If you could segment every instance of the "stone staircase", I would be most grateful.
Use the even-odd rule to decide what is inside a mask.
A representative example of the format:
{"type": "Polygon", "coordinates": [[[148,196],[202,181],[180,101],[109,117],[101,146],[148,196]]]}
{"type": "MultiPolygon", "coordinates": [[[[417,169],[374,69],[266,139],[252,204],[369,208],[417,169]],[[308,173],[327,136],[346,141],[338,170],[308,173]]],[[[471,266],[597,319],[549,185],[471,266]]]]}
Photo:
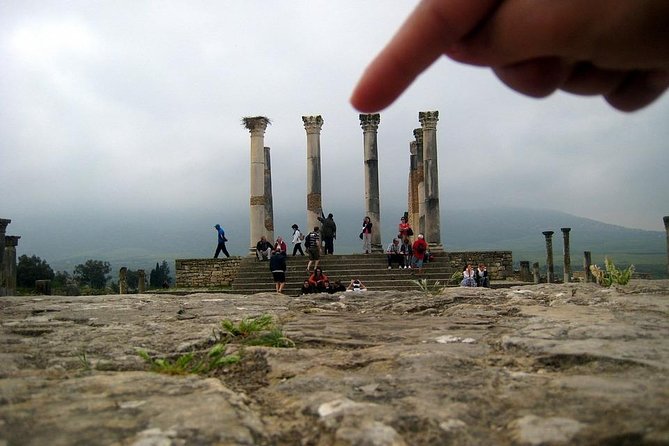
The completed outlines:
{"type": "MultiPolygon", "coordinates": [[[[392,270],[387,269],[387,259],[384,253],[365,255],[361,254],[321,256],[320,266],[331,282],[338,280],[347,286],[352,278],[357,277],[364,283],[369,290],[389,290],[404,291],[420,288],[411,280],[417,280],[414,269],[399,269],[395,265],[392,270]]],[[[273,292],[275,287],[269,267],[269,261],[260,262],[253,257],[247,257],[242,260],[238,274],[232,285],[232,293],[251,294],[261,292],[273,292]]],[[[302,282],[310,276],[305,270],[308,260],[308,256],[288,256],[287,261],[286,283],[283,294],[294,296],[298,295],[302,282]]],[[[430,286],[436,281],[446,285],[456,270],[437,254],[434,261],[424,265],[421,277],[427,279],[430,286]]]]}

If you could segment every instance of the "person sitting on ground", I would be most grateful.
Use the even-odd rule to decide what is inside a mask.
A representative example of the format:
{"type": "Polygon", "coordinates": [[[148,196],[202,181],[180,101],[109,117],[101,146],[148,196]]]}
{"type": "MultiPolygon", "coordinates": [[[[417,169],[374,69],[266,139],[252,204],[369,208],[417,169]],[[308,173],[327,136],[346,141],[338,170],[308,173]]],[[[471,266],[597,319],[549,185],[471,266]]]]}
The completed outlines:
{"type": "Polygon", "coordinates": [[[286,262],[286,255],[280,251],[275,250],[272,255],[269,262],[269,268],[273,276],[277,293],[282,293],[284,288],[286,279],[285,275],[287,267],[286,262]]]}
{"type": "Polygon", "coordinates": [[[398,238],[401,240],[408,237],[413,236],[413,231],[405,216],[404,215],[401,219],[399,226],[398,238]]]}
{"type": "Polygon", "coordinates": [[[287,246],[285,242],[282,238],[281,236],[278,236],[274,246],[273,251],[278,251],[284,255],[287,255],[287,246]]]}
{"type": "Polygon", "coordinates": [[[327,293],[330,294],[334,293],[335,292],[333,286],[329,281],[330,280],[326,280],[325,282],[324,280],[324,286],[322,291],[327,293]]]}
{"type": "Polygon", "coordinates": [[[314,270],[318,267],[320,259],[320,251],[321,253],[319,227],[315,226],[312,232],[309,233],[305,238],[304,242],[309,256],[309,260],[306,268],[307,272],[310,272],[312,262],[314,262],[314,270]]]}
{"type": "Polygon", "coordinates": [[[411,268],[412,252],[412,245],[410,241],[409,237],[405,237],[402,242],[400,247],[400,251],[404,257],[404,262],[405,268],[411,268]]]}
{"type": "Polygon", "coordinates": [[[428,249],[428,245],[424,238],[423,234],[419,234],[414,242],[412,246],[412,266],[417,269],[418,269],[417,274],[420,275],[422,271],[425,255],[428,249]]]}
{"type": "Polygon", "coordinates": [[[300,293],[301,295],[310,294],[315,292],[314,288],[310,283],[308,279],[305,279],[301,288],[300,293]]]}
{"type": "Polygon", "coordinates": [[[388,246],[386,251],[387,257],[388,269],[392,269],[392,262],[398,262],[398,268],[401,269],[404,267],[404,256],[401,252],[401,247],[397,238],[394,238],[392,242],[388,246]]]}
{"type": "Polygon", "coordinates": [[[468,263],[464,271],[463,272],[463,280],[462,280],[460,285],[464,287],[475,287],[477,286],[475,278],[475,272],[470,263],[468,263]]]}
{"type": "Polygon", "coordinates": [[[261,236],[261,238],[256,245],[256,256],[259,261],[263,261],[268,260],[271,255],[272,249],[272,245],[267,240],[265,236],[261,236]]]}
{"type": "Polygon", "coordinates": [[[336,280],[332,285],[332,292],[341,292],[346,291],[346,287],[338,280],[336,280]]]}
{"type": "Polygon", "coordinates": [[[366,287],[359,279],[355,278],[353,279],[352,279],[349,285],[346,290],[347,292],[350,291],[360,292],[365,291],[368,289],[366,287]]]}
{"type": "Polygon", "coordinates": [[[475,275],[475,279],[477,287],[484,287],[489,288],[489,278],[486,266],[482,263],[479,263],[478,268],[474,271],[475,275]]]}
{"type": "Polygon", "coordinates": [[[320,267],[316,267],[311,275],[308,280],[311,285],[315,288],[316,292],[325,292],[325,284],[326,280],[329,284],[329,279],[322,271],[320,267]]]}

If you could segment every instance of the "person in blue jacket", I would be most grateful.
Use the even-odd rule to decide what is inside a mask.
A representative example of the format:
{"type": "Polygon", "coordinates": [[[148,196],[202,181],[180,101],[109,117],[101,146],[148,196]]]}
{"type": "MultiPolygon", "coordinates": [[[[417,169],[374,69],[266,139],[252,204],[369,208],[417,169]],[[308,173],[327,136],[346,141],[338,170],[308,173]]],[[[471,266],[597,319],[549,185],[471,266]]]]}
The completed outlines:
{"type": "Polygon", "coordinates": [[[218,242],[214,257],[214,258],[218,258],[221,251],[226,255],[226,257],[230,257],[225,244],[228,240],[225,236],[225,232],[223,228],[218,223],[213,227],[217,230],[218,236],[218,242]]]}

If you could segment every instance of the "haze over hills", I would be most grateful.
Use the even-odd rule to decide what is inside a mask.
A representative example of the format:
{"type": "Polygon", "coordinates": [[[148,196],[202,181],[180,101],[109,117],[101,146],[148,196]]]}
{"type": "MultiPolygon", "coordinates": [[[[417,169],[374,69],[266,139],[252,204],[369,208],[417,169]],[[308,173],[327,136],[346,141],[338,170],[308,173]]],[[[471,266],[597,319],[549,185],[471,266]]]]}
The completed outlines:
{"type": "MultiPolygon", "coordinates": [[[[54,270],[72,271],[74,266],[90,259],[110,261],[115,275],[120,265],[132,269],[145,268],[147,272],[163,259],[168,261],[173,272],[175,258],[203,258],[212,256],[215,246],[214,223],[221,222],[230,240],[228,248],[232,255],[243,255],[247,253],[249,240],[248,215],[230,216],[222,220],[215,215],[206,213],[177,215],[173,213],[168,215],[142,215],[124,219],[124,223],[119,227],[117,216],[99,216],[77,219],[76,225],[66,218],[54,218],[48,222],[14,219],[6,234],[22,236],[17,250],[19,254],[36,255],[48,261],[54,270]]],[[[570,240],[572,265],[575,270],[582,269],[583,251],[591,251],[593,262],[602,264],[604,256],[610,256],[618,265],[634,264],[639,272],[650,272],[655,278],[666,277],[667,266],[666,234],[661,231],[651,231],[621,227],[557,211],[516,208],[493,208],[489,209],[474,209],[442,210],[442,242],[448,251],[481,250],[511,250],[516,266],[520,260],[537,261],[544,267],[546,260],[545,241],[542,231],[552,230],[555,265],[562,265],[563,243],[562,227],[571,227],[570,240]]],[[[357,209],[332,209],[338,228],[338,237],[335,246],[335,253],[360,252],[359,230],[362,213],[357,209]]],[[[401,209],[382,211],[382,236],[384,247],[396,233],[401,209]]],[[[275,217],[275,234],[290,239],[290,225],[295,222],[304,230],[304,224],[285,216],[275,217]]]]}

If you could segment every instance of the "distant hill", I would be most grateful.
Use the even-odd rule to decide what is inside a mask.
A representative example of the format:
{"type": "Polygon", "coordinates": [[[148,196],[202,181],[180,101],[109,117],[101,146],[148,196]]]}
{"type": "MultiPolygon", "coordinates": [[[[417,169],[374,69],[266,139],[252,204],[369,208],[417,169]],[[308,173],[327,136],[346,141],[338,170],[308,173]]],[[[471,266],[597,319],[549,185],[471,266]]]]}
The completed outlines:
{"type": "MultiPolygon", "coordinates": [[[[76,222],[63,218],[45,222],[14,220],[8,234],[22,235],[18,248],[18,254],[37,255],[48,261],[54,270],[72,271],[75,266],[89,259],[110,261],[115,274],[122,265],[132,269],[144,268],[149,272],[158,261],[167,260],[173,269],[173,259],[211,257],[215,248],[214,223],[222,223],[230,240],[228,247],[232,255],[245,255],[249,248],[248,214],[228,215],[222,219],[214,214],[175,213],[165,215],[134,215],[125,217],[121,225],[117,216],[78,218],[76,222]]],[[[608,256],[618,265],[634,264],[638,271],[651,273],[656,278],[667,277],[666,236],[664,232],[625,228],[557,211],[516,208],[494,208],[469,210],[442,210],[442,242],[447,250],[511,250],[515,264],[522,260],[535,261],[544,266],[546,262],[545,242],[541,231],[552,230],[555,267],[562,266],[563,244],[562,227],[571,227],[570,240],[572,267],[576,270],[582,268],[584,250],[591,251],[594,263],[602,264],[604,256],[608,256]]],[[[332,209],[338,226],[338,235],[335,247],[335,253],[360,252],[361,247],[358,235],[363,214],[358,208],[332,209]]],[[[275,234],[289,238],[291,223],[297,223],[305,230],[303,211],[298,214],[284,211],[275,220],[275,234]]],[[[382,213],[382,234],[385,246],[395,234],[402,210],[383,208],[382,213]]]]}

